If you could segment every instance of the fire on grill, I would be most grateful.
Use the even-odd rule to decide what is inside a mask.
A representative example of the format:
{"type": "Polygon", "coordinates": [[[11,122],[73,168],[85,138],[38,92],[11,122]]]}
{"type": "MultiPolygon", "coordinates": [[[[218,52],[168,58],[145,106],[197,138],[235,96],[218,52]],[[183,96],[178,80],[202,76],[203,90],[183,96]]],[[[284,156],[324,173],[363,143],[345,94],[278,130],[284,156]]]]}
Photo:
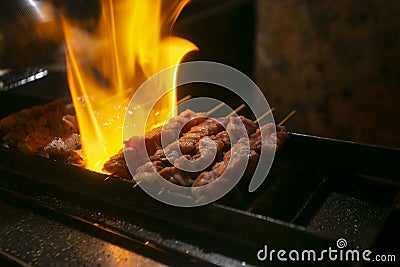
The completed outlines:
{"type": "Polygon", "coordinates": [[[90,33],[80,28],[66,15],[62,17],[65,41],[68,82],[73,104],[67,99],[62,99],[8,116],[0,122],[0,135],[4,145],[18,149],[25,153],[53,159],[61,159],[68,163],[79,165],[96,172],[106,172],[118,177],[128,179],[139,176],[149,176],[157,172],[165,179],[174,184],[188,187],[209,184],[230,168],[228,162],[244,162],[248,163],[245,173],[252,173],[257,165],[262,148],[272,152],[280,148],[287,135],[285,127],[268,124],[259,128],[257,123],[243,117],[230,117],[212,119],[207,116],[187,110],[169,121],[164,127],[156,127],[164,123],[169,115],[176,112],[176,78],[178,71],[178,65],[186,54],[198,48],[189,41],[172,35],[171,28],[188,0],[164,2],[160,0],[151,2],[143,1],[101,1],[102,11],[95,30],[90,33]],[[121,140],[124,116],[130,99],[140,84],[156,73],[168,67],[174,68],[173,74],[159,81],[159,87],[175,88],[161,98],[153,108],[149,117],[137,116],[137,120],[145,121],[147,134],[134,132],[129,140],[121,140]],[[161,147],[161,128],[166,132],[179,136],[179,140],[172,142],[165,147],[161,147]],[[200,171],[188,172],[181,168],[188,161],[195,164],[212,163],[200,171]],[[129,173],[123,150],[134,157],[130,160],[133,169],[129,173]],[[240,132],[237,124],[245,124],[245,132],[240,132]],[[232,130],[235,136],[233,141],[227,131],[232,130]],[[248,142],[249,150],[244,152],[243,148],[248,142]],[[215,156],[212,152],[212,146],[216,148],[215,156]],[[144,138],[145,148],[140,144],[144,138]],[[150,161],[146,162],[145,157],[150,157],[150,161]],[[121,150],[123,141],[126,146],[121,150]],[[135,13],[130,15],[125,12],[135,13]]]}
{"type": "MultiPolygon", "coordinates": [[[[144,136],[134,136],[125,142],[125,151],[132,155],[134,169],[136,169],[135,176],[145,177],[156,171],[165,179],[174,184],[182,186],[200,186],[208,184],[217,179],[226,170],[230,160],[249,160],[245,173],[252,173],[257,165],[261,149],[279,150],[288,135],[285,127],[276,125],[270,123],[259,127],[256,122],[242,116],[237,117],[207,118],[204,113],[197,113],[190,110],[185,110],[167,124],[153,129],[144,136]],[[211,158],[212,164],[200,172],[188,172],[179,168],[180,164],[184,164],[184,159],[194,162],[208,162],[211,158]],[[161,134],[176,135],[179,130],[179,140],[170,143],[163,149],[161,142],[161,134]],[[245,155],[237,156],[234,151],[239,151],[246,141],[250,144],[250,151],[245,155]],[[229,137],[228,129],[234,133],[235,141],[229,137]],[[147,154],[151,161],[146,163],[143,152],[147,154]],[[241,122],[245,127],[245,133],[238,126],[241,122]],[[211,152],[214,145],[216,149],[216,156],[211,152]],[[145,147],[140,146],[144,138],[145,147]],[[265,141],[260,137],[265,136],[265,141]],[[204,149],[201,153],[201,145],[204,149]]],[[[68,99],[59,99],[47,104],[27,109],[3,118],[0,122],[0,136],[5,146],[17,149],[27,154],[36,155],[47,158],[64,160],[68,163],[84,166],[80,153],[80,136],[73,106],[68,99]]],[[[104,171],[120,178],[128,179],[132,178],[125,161],[124,151],[122,150],[104,164],[104,171]]]]}

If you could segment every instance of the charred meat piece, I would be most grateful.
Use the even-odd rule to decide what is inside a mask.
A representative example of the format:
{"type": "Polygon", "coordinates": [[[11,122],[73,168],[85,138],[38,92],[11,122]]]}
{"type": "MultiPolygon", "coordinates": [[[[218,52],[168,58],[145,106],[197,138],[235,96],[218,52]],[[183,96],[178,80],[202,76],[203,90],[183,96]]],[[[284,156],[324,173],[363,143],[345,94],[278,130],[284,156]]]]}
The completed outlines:
{"type": "Polygon", "coordinates": [[[69,99],[58,99],[47,104],[27,109],[21,111],[10,115],[0,120],[0,137],[3,145],[11,148],[15,148],[26,154],[41,156],[47,158],[54,158],[61,159],[69,163],[78,164],[82,164],[82,159],[75,150],[80,149],[80,143],[79,130],[75,115],[75,111],[73,105],[69,99]]]}
{"type": "Polygon", "coordinates": [[[238,117],[230,117],[229,122],[227,125],[226,130],[227,132],[231,132],[235,138],[237,140],[232,140],[235,142],[241,138],[244,137],[250,137],[250,135],[254,133],[257,129],[257,125],[250,120],[244,117],[245,116],[240,116],[238,117]],[[244,130],[243,128],[244,125],[244,130]]]}
{"type": "Polygon", "coordinates": [[[119,177],[130,177],[130,173],[127,164],[126,166],[123,150],[121,149],[118,154],[117,154],[113,156],[104,164],[103,169],[110,173],[115,175],[119,177]]]}
{"type": "Polygon", "coordinates": [[[83,161],[79,154],[77,150],[80,146],[80,137],[78,133],[74,133],[67,137],[62,138],[56,137],[39,152],[38,155],[47,158],[66,160],[68,162],[77,164],[83,161]]]}
{"type": "Polygon", "coordinates": [[[143,173],[151,173],[155,171],[159,172],[160,171],[167,166],[162,162],[160,161],[155,161],[153,162],[148,162],[145,164],[144,164],[138,168],[138,172],[143,173]]]}
{"type": "MultiPolygon", "coordinates": [[[[210,166],[214,165],[215,162],[219,161],[223,158],[224,146],[224,142],[215,136],[206,136],[199,140],[196,150],[196,154],[194,156],[186,155],[181,156],[176,159],[172,164],[178,169],[187,171],[193,173],[202,170],[206,169],[210,166]]],[[[194,175],[193,178],[194,178],[198,175],[194,175]]]]}
{"type": "Polygon", "coordinates": [[[259,154],[261,151],[262,144],[262,140],[261,133],[262,133],[265,143],[275,143],[276,147],[276,151],[279,151],[282,147],[288,136],[287,130],[285,126],[280,126],[270,123],[265,125],[264,125],[257,129],[255,133],[251,135],[251,139],[250,144],[251,150],[253,150],[259,154]]]}
{"type": "Polygon", "coordinates": [[[180,150],[184,154],[193,155],[196,150],[196,146],[200,139],[206,136],[214,135],[224,130],[224,125],[222,125],[228,121],[226,119],[220,120],[210,119],[206,119],[205,121],[193,127],[178,140],[174,142],[169,145],[164,149],[160,149],[155,152],[150,158],[151,161],[166,161],[167,155],[174,163],[174,160],[181,156],[180,150]]]}
{"type": "Polygon", "coordinates": [[[232,172],[241,172],[240,167],[244,164],[239,164],[242,163],[249,158],[250,154],[250,150],[248,148],[249,140],[247,137],[243,137],[236,143],[234,145],[224,156],[222,161],[216,163],[210,171],[203,172],[198,176],[193,184],[194,187],[206,185],[218,179],[221,175],[227,171],[232,172]],[[240,168],[237,170],[235,169],[240,168]]]}
{"type": "Polygon", "coordinates": [[[192,186],[194,180],[193,179],[192,174],[181,170],[173,166],[171,167],[166,167],[159,171],[159,173],[163,178],[172,183],[181,186],[189,187],[192,186]]]}

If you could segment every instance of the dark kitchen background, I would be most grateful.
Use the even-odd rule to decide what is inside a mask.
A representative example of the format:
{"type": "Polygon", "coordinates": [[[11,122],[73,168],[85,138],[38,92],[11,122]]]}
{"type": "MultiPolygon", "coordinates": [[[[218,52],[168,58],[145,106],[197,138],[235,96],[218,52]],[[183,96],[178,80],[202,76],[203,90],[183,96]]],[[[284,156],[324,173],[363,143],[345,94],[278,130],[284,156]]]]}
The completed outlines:
{"type": "Polygon", "coordinates": [[[288,127],[300,132],[306,132],[317,135],[383,145],[400,146],[400,110],[398,106],[400,98],[400,69],[398,65],[400,61],[400,3],[395,0],[351,0],[302,1],[288,0],[279,1],[267,0],[258,0],[257,5],[257,26],[255,66],[255,76],[259,86],[263,89],[272,105],[277,107],[280,112],[292,109],[298,109],[299,115],[288,123],[288,127]]]}
{"type": "MultiPolygon", "coordinates": [[[[259,0],[252,1],[227,1],[225,8],[215,9],[216,16],[206,17],[198,24],[183,31],[183,36],[192,40],[200,47],[200,58],[208,58],[232,65],[253,77],[266,96],[271,106],[277,108],[275,115],[276,120],[283,118],[290,110],[297,109],[298,115],[287,123],[287,127],[292,131],[345,140],[391,146],[400,146],[400,111],[398,107],[400,98],[400,32],[400,3],[395,0],[348,1],[344,0],[307,1],[287,0],[259,0]],[[226,8],[237,3],[241,2],[238,8],[226,8]]],[[[208,2],[222,3],[220,1],[192,1],[193,5],[208,2]]],[[[185,12],[180,22],[185,25],[185,12]]],[[[187,21],[194,21],[195,17],[188,16],[187,21]]]]}

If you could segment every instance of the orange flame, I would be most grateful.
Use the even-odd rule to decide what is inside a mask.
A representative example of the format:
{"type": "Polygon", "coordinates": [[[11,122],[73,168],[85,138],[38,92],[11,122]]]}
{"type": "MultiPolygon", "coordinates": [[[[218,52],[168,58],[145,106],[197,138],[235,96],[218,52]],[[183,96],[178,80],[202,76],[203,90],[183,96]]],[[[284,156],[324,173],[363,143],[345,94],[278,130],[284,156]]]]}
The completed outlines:
{"type": "MultiPolygon", "coordinates": [[[[67,19],[63,19],[64,31],[66,42],[67,66],[67,74],[71,95],[74,103],[81,135],[82,149],[86,167],[91,170],[101,172],[104,162],[117,153],[122,147],[122,134],[123,122],[126,109],[133,94],[140,84],[152,75],[165,68],[178,65],[186,53],[197,49],[195,45],[186,40],[170,35],[170,30],[181,11],[189,0],[180,1],[144,0],[101,0],[102,11],[97,28],[93,34],[89,34],[73,27],[67,19]]],[[[172,111],[176,104],[176,94],[175,90],[159,101],[154,110],[154,115],[146,125],[154,126],[163,122],[172,111]]],[[[170,77],[169,81],[161,82],[175,87],[175,77],[170,77]]]]}

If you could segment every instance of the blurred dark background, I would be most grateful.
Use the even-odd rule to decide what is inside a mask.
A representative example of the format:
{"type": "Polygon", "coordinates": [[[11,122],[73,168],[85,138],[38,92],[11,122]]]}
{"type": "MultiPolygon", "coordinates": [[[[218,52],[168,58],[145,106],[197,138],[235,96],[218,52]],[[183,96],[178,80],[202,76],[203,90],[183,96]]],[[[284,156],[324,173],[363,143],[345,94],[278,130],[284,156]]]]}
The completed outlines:
{"type": "Polygon", "coordinates": [[[257,32],[256,39],[255,74],[256,80],[265,93],[271,105],[278,107],[278,114],[294,108],[300,113],[287,124],[290,130],[341,139],[392,146],[400,146],[400,111],[399,107],[400,93],[400,2],[395,0],[354,0],[350,1],[342,0],[306,1],[284,0],[279,1],[267,0],[260,0],[256,2],[257,32]]]}
{"type": "MultiPolygon", "coordinates": [[[[176,29],[177,33],[195,42],[200,49],[196,59],[208,59],[228,64],[239,69],[254,79],[266,96],[271,106],[276,107],[275,117],[277,122],[294,108],[299,112],[286,126],[292,131],[352,141],[391,146],[400,146],[400,69],[398,65],[400,61],[400,2],[393,0],[360,0],[348,1],[344,0],[302,1],[293,0],[215,1],[193,1],[178,23],[176,29]],[[207,9],[197,8],[200,4],[213,6],[215,12],[204,12],[201,17],[196,12],[207,9]]],[[[216,94],[214,90],[210,90],[209,94],[216,94]]]]}

